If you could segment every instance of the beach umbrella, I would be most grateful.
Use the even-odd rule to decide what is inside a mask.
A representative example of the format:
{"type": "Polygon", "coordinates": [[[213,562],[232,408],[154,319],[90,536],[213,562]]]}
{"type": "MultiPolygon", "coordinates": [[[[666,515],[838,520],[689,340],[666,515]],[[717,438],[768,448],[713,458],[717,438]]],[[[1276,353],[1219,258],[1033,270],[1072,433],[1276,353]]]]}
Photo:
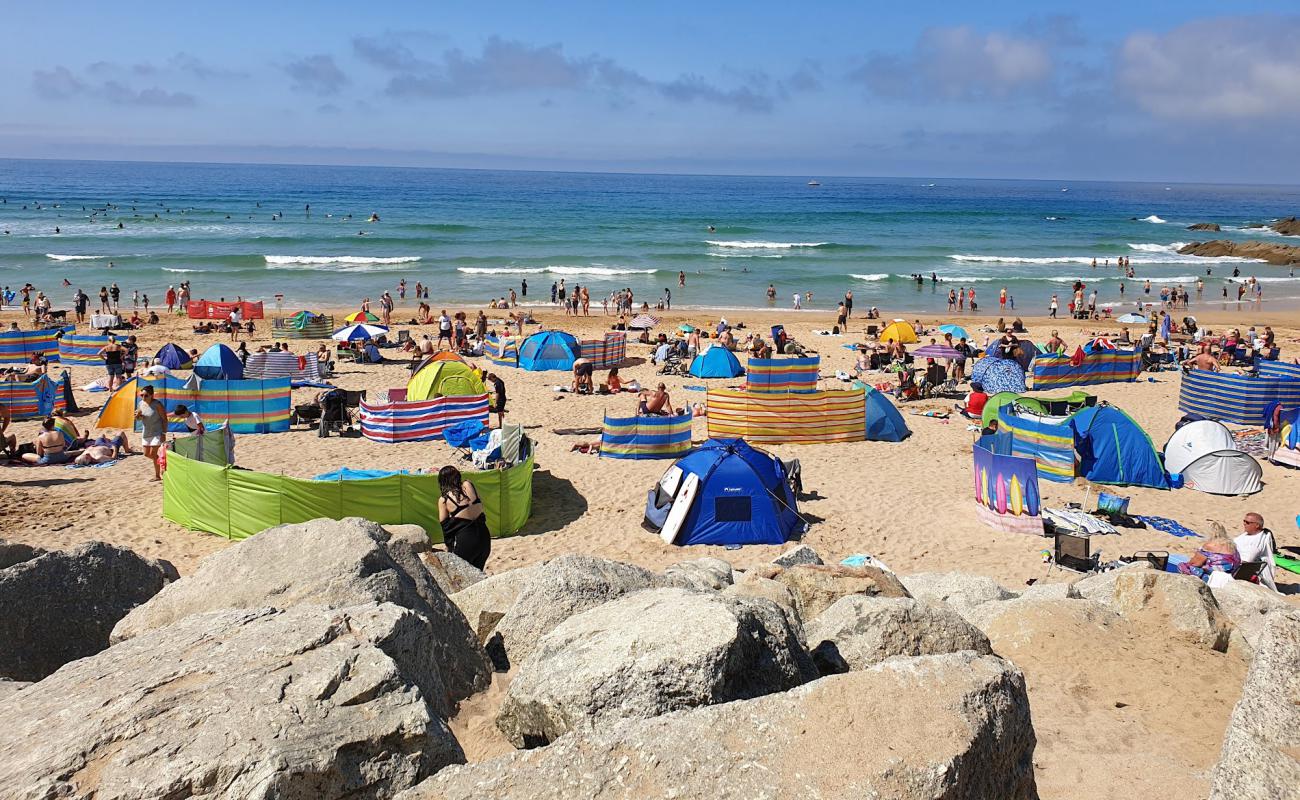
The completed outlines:
{"type": "Polygon", "coordinates": [[[693,325],[686,324],[681,324],[678,329],[682,333],[690,333],[696,330],[693,325]]]}
{"type": "Polygon", "coordinates": [[[371,313],[366,311],[359,311],[345,317],[345,321],[349,323],[376,323],[380,321],[378,317],[371,313]]]}
{"type": "Polygon", "coordinates": [[[920,347],[913,351],[913,356],[919,358],[956,359],[961,357],[961,353],[955,349],[944,344],[933,344],[920,347]]]}
{"type": "Polygon", "coordinates": [[[953,324],[945,324],[938,326],[938,330],[944,333],[950,334],[954,339],[969,338],[965,329],[961,326],[953,324]]]}
{"type": "Polygon", "coordinates": [[[643,329],[647,330],[653,328],[659,323],[659,319],[647,314],[642,314],[637,316],[628,324],[628,328],[633,329],[643,329]]]}
{"type": "Polygon", "coordinates": [[[373,339],[388,332],[387,328],[381,325],[361,324],[353,324],[339,329],[333,333],[331,338],[338,341],[352,341],[373,339]]]}
{"type": "Polygon", "coordinates": [[[1133,313],[1128,313],[1118,317],[1117,322],[1125,324],[1146,324],[1149,320],[1145,317],[1141,315],[1133,313]]]}

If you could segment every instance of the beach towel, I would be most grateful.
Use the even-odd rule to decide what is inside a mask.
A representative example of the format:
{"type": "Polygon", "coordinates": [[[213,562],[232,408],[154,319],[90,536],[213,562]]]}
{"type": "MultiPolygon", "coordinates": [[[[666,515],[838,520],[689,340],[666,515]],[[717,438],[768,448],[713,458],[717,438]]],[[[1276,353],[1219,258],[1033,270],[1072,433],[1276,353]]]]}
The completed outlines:
{"type": "Polygon", "coordinates": [[[1275,554],[1274,558],[1277,567],[1300,575],[1300,559],[1290,558],[1279,554],[1275,554]]]}
{"type": "Polygon", "coordinates": [[[118,458],[98,464],[77,464],[73,463],[65,465],[65,469],[98,468],[107,468],[116,466],[118,462],[118,458]]]}
{"type": "Polygon", "coordinates": [[[1154,529],[1178,537],[1185,538],[1189,537],[1202,538],[1200,534],[1193,531],[1174,520],[1158,516],[1140,515],[1134,515],[1134,518],[1154,529]]]}

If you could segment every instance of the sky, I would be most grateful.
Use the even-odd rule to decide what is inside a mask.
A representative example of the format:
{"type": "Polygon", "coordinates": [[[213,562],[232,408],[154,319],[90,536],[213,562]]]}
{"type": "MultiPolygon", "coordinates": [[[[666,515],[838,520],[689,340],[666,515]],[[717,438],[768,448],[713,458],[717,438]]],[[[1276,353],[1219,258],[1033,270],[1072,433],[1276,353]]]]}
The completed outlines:
{"type": "Polygon", "coordinates": [[[0,57],[0,157],[337,164],[683,173],[1081,179],[1300,184],[1300,14],[1294,1],[1022,3],[712,2],[419,2],[133,3],[126,5],[0,0],[4,34],[0,57]]]}

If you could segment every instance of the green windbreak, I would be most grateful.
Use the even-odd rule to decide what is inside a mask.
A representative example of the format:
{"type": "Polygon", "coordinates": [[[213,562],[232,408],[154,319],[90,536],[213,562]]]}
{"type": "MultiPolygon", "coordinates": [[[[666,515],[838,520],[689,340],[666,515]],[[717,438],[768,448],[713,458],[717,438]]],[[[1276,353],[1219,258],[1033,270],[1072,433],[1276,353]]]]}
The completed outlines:
{"type": "MultiPolygon", "coordinates": [[[[421,524],[435,543],[442,540],[437,507],[439,488],[437,475],[400,475],[364,480],[314,481],[231,468],[197,461],[169,451],[164,479],[163,517],[193,530],[200,530],[240,540],[272,526],[321,518],[362,517],[381,524],[421,524]]],[[[531,514],[533,455],[528,458],[510,469],[463,473],[477,490],[484,504],[489,531],[494,538],[518,534],[531,514]]]]}

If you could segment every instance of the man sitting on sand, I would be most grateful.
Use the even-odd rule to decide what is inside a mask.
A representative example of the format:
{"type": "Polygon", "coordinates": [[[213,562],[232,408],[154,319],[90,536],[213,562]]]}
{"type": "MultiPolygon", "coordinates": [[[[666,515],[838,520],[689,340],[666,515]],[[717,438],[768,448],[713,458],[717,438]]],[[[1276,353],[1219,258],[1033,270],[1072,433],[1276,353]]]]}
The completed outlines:
{"type": "Polygon", "coordinates": [[[659,382],[655,390],[644,390],[638,394],[638,414],[650,416],[667,416],[675,414],[669,394],[664,383],[659,382]]]}
{"type": "Polygon", "coordinates": [[[1219,365],[1218,361],[1208,350],[1202,349],[1202,351],[1192,358],[1184,362],[1182,366],[1188,370],[1203,370],[1215,372],[1219,371],[1219,365]]]}

